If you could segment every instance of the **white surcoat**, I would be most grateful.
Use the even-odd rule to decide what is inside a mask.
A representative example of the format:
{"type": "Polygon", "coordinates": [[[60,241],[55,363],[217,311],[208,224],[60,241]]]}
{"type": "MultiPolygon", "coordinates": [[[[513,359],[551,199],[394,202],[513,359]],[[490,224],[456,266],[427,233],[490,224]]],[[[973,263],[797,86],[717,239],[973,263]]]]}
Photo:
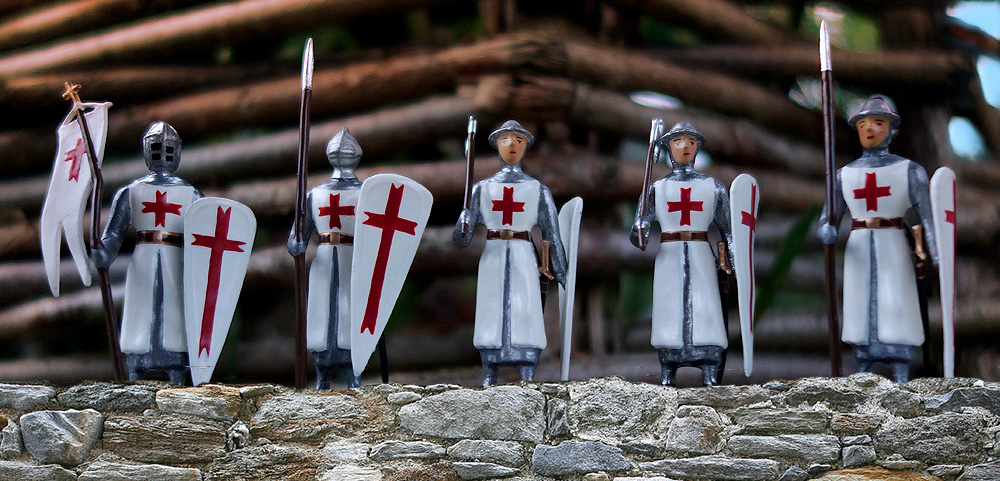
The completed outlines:
{"type": "MultiPolygon", "coordinates": [[[[318,246],[310,268],[307,315],[307,348],[311,351],[326,351],[329,346],[330,323],[336,323],[336,340],[333,344],[341,349],[350,349],[350,289],[353,246],[324,244],[318,246]],[[333,295],[335,299],[336,312],[331,312],[333,308],[333,295]]],[[[355,230],[355,218],[360,189],[337,190],[321,186],[311,190],[311,204],[309,212],[318,233],[337,233],[353,235],[355,230]]]]}

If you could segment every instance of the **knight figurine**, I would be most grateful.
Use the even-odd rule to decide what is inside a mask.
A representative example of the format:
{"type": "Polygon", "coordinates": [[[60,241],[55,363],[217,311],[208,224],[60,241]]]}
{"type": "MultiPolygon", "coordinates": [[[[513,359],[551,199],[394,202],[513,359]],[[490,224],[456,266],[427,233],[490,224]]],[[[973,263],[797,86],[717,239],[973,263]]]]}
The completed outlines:
{"type": "Polygon", "coordinates": [[[900,125],[900,117],[883,97],[871,97],[847,122],[858,131],[864,155],[837,171],[832,224],[828,224],[824,210],[817,233],[824,244],[835,244],[840,219],[847,212],[851,218],[851,231],[847,241],[844,259],[843,319],[842,341],[854,347],[859,372],[869,372],[873,363],[880,362],[889,365],[897,384],[908,381],[909,367],[925,339],[911,250],[906,237],[903,217],[912,207],[922,224],[933,263],[938,266],[937,245],[935,241],[927,174],[924,168],[910,160],[887,152],[893,131],[900,125]]]}
{"type": "Polygon", "coordinates": [[[333,170],[331,179],[313,188],[307,196],[307,217],[300,243],[296,239],[294,228],[288,239],[288,252],[295,256],[305,252],[309,238],[314,230],[318,233],[318,246],[310,269],[307,310],[307,349],[313,352],[317,373],[316,389],[330,389],[330,375],[340,370],[347,372],[349,388],[359,387],[359,379],[352,369],[350,326],[351,275],[356,209],[362,183],[353,172],[362,155],[362,148],[346,128],[342,128],[328,143],[326,153],[333,170]]]}
{"type": "Polygon", "coordinates": [[[456,224],[453,236],[455,244],[466,248],[471,242],[476,224],[483,223],[487,230],[485,247],[479,263],[475,318],[474,345],[480,352],[484,371],[483,386],[495,384],[498,367],[510,366],[519,368],[522,381],[531,381],[541,352],[546,346],[538,258],[542,261],[543,271],[564,285],[567,273],[567,259],[560,236],[556,206],[548,187],[521,171],[524,152],[534,142],[534,136],[514,120],[509,120],[489,135],[489,143],[500,152],[501,168],[499,172],[476,183],[472,189],[470,207],[463,210],[456,224]],[[539,225],[543,239],[542,256],[537,255],[529,232],[535,225],[539,225]],[[550,263],[552,272],[546,272],[545,265],[550,263]]]}
{"type": "MultiPolygon", "coordinates": [[[[728,246],[734,245],[730,223],[730,201],[725,185],[694,169],[695,159],[706,138],[688,122],[679,122],[657,140],[666,151],[672,167],[671,172],[647,188],[644,208],[640,208],[630,233],[630,240],[636,247],[645,246],[653,220],[659,223],[661,231],[659,248],[656,255],[653,282],[652,327],[651,343],[658,351],[662,385],[676,385],[676,372],[679,367],[690,366],[701,368],[704,385],[711,386],[719,382],[728,342],[714,252],[709,242],[707,229],[714,223],[728,246]]],[[[725,257],[731,257],[727,248],[725,257]]]]}
{"type": "Polygon", "coordinates": [[[97,267],[108,267],[116,258],[128,227],[133,226],[137,232],[137,240],[127,271],[120,341],[130,381],[142,379],[148,371],[165,371],[172,382],[183,385],[187,383],[189,367],[185,326],[182,263],[183,228],[186,211],[193,202],[203,197],[201,192],[174,174],[180,163],[181,141],[175,129],[165,122],[154,122],[148,129],[142,140],[144,159],[151,173],[117,190],[112,203],[111,213],[102,236],[103,248],[91,252],[97,267]]]}

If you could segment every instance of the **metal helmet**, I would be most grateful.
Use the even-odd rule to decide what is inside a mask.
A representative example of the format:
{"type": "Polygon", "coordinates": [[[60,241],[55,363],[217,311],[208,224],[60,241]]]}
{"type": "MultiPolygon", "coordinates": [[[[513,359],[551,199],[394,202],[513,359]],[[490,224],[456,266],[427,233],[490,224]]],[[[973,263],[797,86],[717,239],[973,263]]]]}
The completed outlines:
{"type": "Polygon", "coordinates": [[[331,165],[337,169],[353,169],[358,163],[363,154],[362,149],[358,142],[350,133],[348,128],[344,127],[341,131],[334,135],[328,143],[326,149],[326,154],[331,165]]]}
{"type": "Polygon", "coordinates": [[[144,158],[147,166],[151,172],[166,174],[171,174],[176,171],[180,163],[181,145],[181,140],[176,130],[165,122],[159,121],[151,124],[142,140],[144,158]]]}
{"type": "Polygon", "coordinates": [[[514,133],[524,137],[527,139],[527,143],[526,147],[530,147],[534,141],[534,136],[528,131],[518,122],[514,120],[508,120],[501,125],[501,127],[491,133],[488,138],[490,144],[493,148],[497,149],[497,139],[501,136],[510,133],[514,133]]]}
{"type": "Polygon", "coordinates": [[[880,96],[873,96],[864,103],[857,112],[850,116],[848,120],[849,125],[856,130],[858,122],[863,119],[871,117],[882,117],[888,119],[890,123],[890,129],[895,129],[901,124],[901,119],[894,109],[889,100],[880,96]]]}
{"type": "Polygon", "coordinates": [[[658,141],[662,148],[666,150],[669,159],[674,162],[669,146],[669,142],[674,138],[681,136],[689,136],[698,140],[698,151],[700,152],[705,142],[705,138],[703,134],[692,126],[689,122],[683,121],[675,124],[669,131],[662,135],[658,141]]]}

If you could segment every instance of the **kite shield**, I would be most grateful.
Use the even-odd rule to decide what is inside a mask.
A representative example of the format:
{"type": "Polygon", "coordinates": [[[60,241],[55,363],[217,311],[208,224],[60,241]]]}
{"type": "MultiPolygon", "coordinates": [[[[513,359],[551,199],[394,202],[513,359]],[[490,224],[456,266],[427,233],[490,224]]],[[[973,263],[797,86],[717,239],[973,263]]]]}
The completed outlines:
{"type": "Polygon", "coordinates": [[[747,377],[752,372],[753,360],[753,333],[755,298],[754,242],[760,195],[757,181],[749,174],[741,174],[734,179],[730,189],[731,228],[733,239],[730,249],[733,257],[733,268],[737,281],[740,324],[743,343],[744,372],[747,377]]]}
{"type": "Polygon", "coordinates": [[[563,206],[558,215],[559,221],[560,238],[562,239],[567,260],[567,269],[565,279],[565,286],[559,286],[559,311],[561,342],[561,364],[560,379],[564,381],[569,380],[569,370],[571,349],[572,327],[578,252],[579,231],[582,213],[583,200],[579,197],[574,197],[563,206]]]}
{"type": "Polygon", "coordinates": [[[956,206],[956,175],[950,168],[942,167],[937,170],[932,177],[929,185],[936,246],[939,260],[938,266],[942,315],[944,352],[944,377],[954,377],[955,361],[955,328],[954,323],[955,303],[955,260],[957,235],[956,206]]]}

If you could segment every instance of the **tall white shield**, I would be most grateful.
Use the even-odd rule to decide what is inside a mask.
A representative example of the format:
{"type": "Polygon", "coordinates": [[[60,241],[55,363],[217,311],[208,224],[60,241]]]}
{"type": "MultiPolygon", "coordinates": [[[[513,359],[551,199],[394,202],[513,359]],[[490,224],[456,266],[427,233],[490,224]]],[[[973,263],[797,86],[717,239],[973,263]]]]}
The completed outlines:
{"type": "Polygon", "coordinates": [[[955,361],[955,273],[956,241],[957,243],[956,175],[950,168],[942,167],[935,172],[930,181],[930,194],[936,246],[939,259],[939,276],[942,313],[944,356],[944,377],[954,377],[955,361]]]}
{"type": "Polygon", "coordinates": [[[564,381],[569,379],[573,313],[575,297],[575,289],[578,253],[579,234],[583,202],[582,198],[574,197],[561,208],[558,215],[560,235],[562,240],[567,261],[566,281],[565,286],[559,286],[559,311],[561,342],[561,364],[560,379],[564,381]]]}
{"type": "Polygon", "coordinates": [[[433,200],[431,192],[415,181],[396,174],[379,174],[364,180],[356,209],[354,248],[352,261],[351,298],[351,350],[354,373],[360,376],[366,366],[387,323],[411,265],[428,219],[433,200]]]}
{"type": "Polygon", "coordinates": [[[743,347],[744,371],[746,376],[751,375],[753,363],[753,335],[754,323],[755,289],[754,243],[760,196],[758,185],[755,179],[747,174],[741,174],[735,178],[730,188],[730,208],[733,243],[730,247],[733,259],[733,268],[737,281],[739,314],[743,347]]]}
{"type": "Polygon", "coordinates": [[[185,321],[189,359],[193,384],[198,385],[210,380],[227,337],[245,277],[256,232],[256,219],[250,208],[230,199],[207,197],[194,202],[188,209],[184,221],[184,245],[183,249],[185,321]]]}

